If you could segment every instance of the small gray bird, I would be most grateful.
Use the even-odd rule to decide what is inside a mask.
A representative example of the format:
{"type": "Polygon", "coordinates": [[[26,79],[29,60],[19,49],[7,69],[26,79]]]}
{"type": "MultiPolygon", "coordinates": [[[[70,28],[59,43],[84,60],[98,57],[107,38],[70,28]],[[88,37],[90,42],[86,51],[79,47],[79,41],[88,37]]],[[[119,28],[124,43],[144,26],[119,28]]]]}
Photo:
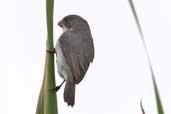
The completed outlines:
{"type": "Polygon", "coordinates": [[[69,15],[65,17],[57,24],[63,29],[63,34],[61,35],[56,44],[55,50],[57,58],[57,66],[59,75],[64,79],[63,83],[55,88],[56,92],[64,82],[65,81],[66,82],[64,92],[64,101],[69,105],[73,107],[75,102],[75,85],[80,83],[80,82],[84,77],[87,71],[91,61],[92,62],[93,62],[94,56],[94,45],[91,33],[90,28],[86,20],[81,17],[77,15],[69,15]]]}

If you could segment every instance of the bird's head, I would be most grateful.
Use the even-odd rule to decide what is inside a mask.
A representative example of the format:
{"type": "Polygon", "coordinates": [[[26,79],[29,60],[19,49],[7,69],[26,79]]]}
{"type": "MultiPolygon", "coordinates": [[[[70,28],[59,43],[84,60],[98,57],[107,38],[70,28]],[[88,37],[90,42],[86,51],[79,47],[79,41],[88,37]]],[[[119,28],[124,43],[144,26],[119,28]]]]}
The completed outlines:
{"type": "Polygon", "coordinates": [[[66,31],[79,30],[86,29],[88,26],[88,24],[86,20],[81,17],[77,15],[69,15],[65,17],[60,21],[59,20],[58,24],[63,30],[65,33],[66,31]]]}

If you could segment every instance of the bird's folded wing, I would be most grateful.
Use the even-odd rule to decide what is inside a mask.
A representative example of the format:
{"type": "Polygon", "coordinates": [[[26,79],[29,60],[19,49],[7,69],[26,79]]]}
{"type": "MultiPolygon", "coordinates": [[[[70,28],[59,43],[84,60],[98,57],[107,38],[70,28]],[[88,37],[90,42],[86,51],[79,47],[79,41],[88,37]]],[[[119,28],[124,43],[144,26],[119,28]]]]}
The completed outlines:
{"type": "Polygon", "coordinates": [[[74,78],[75,83],[77,83],[78,84],[83,78],[88,69],[90,62],[92,62],[94,57],[94,50],[93,43],[92,39],[89,39],[79,38],[79,35],[76,35],[72,33],[68,33],[66,32],[61,35],[60,39],[59,39],[62,51],[67,64],[69,65],[71,71],[74,78]]]}

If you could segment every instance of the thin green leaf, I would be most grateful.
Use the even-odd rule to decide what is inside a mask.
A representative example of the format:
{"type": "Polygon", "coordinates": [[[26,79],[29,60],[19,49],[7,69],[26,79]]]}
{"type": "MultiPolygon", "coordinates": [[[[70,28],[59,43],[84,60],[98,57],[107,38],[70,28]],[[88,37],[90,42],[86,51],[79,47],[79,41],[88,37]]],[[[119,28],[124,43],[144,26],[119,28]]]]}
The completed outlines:
{"type": "Polygon", "coordinates": [[[136,13],[136,11],[133,3],[132,0],[129,0],[129,3],[131,7],[133,15],[134,15],[135,20],[137,24],[137,26],[139,30],[141,36],[143,37],[142,29],[141,28],[138,17],[136,13]]]}
{"type": "Polygon", "coordinates": [[[162,109],[162,104],[160,98],[157,86],[155,79],[154,71],[152,66],[149,54],[147,48],[144,38],[144,36],[141,28],[137,14],[133,3],[132,0],[129,0],[129,3],[135,19],[137,26],[139,30],[139,32],[141,36],[142,42],[146,53],[149,66],[152,78],[154,89],[156,100],[157,106],[158,114],[164,114],[163,107],[162,109]]]}
{"type": "Polygon", "coordinates": [[[155,78],[154,73],[152,73],[152,77],[154,88],[156,99],[157,106],[158,112],[158,114],[164,114],[164,112],[160,98],[160,97],[157,86],[155,78]]]}

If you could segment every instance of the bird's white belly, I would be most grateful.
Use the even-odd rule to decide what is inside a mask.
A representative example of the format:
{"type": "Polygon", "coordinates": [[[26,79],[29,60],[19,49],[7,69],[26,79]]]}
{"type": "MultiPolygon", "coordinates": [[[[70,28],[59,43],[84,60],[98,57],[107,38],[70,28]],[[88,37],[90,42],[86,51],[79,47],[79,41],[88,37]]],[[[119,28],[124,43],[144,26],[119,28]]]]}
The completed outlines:
{"type": "Polygon", "coordinates": [[[69,67],[68,64],[67,64],[62,51],[61,48],[59,40],[56,45],[57,59],[56,57],[58,71],[59,75],[65,80],[67,80],[67,77],[72,75],[69,67]]]}

